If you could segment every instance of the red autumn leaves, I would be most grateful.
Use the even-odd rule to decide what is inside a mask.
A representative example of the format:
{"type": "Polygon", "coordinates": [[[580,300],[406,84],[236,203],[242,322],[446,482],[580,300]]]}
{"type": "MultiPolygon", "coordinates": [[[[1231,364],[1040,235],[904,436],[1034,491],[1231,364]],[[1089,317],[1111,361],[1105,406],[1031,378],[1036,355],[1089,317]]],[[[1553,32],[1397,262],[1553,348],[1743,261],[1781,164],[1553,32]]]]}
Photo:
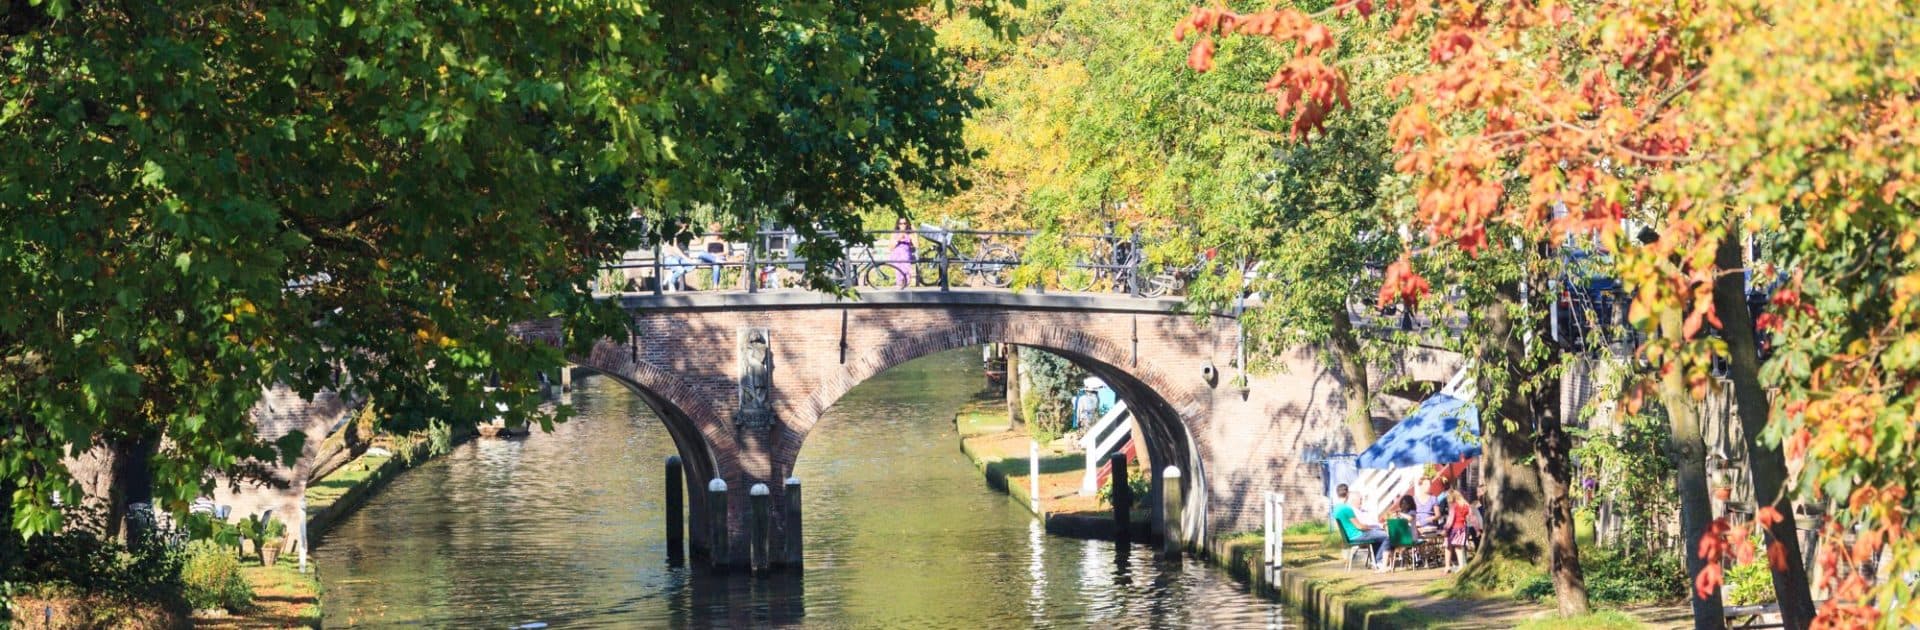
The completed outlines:
{"type": "MultiPolygon", "coordinates": [[[[1290,132],[1295,139],[1305,137],[1308,132],[1324,129],[1324,120],[1336,105],[1348,105],[1347,82],[1343,74],[1324,62],[1322,54],[1336,48],[1337,42],[1331,30],[1304,13],[1293,9],[1273,10],[1244,15],[1219,8],[1199,8],[1175,29],[1175,41],[1184,41],[1190,32],[1199,36],[1188,53],[1187,66],[1198,73],[1212,70],[1216,35],[1237,34],[1266,38],[1278,44],[1292,44],[1295,54],[1265,83],[1265,92],[1275,96],[1275,112],[1283,118],[1291,116],[1290,132]]],[[[1371,12],[1371,3],[1363,2],[1356,6],[1364,15],[1371,12]]]]}

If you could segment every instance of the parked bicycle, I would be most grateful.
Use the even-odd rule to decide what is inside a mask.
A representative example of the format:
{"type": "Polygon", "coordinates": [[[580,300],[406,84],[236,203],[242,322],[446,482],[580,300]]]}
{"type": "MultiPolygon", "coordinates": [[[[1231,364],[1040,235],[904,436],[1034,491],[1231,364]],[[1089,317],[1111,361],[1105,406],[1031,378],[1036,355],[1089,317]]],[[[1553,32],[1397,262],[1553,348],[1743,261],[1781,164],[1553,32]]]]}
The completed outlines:
{"type": "Polygon", "coordinates": [[[1061,288],[1077,292],[1109,291],[1135,294],[1139,268],[1144,259],[1136,238],[1120,237],[1114,233],[1113,226],[1109,223],[1105,234],[1092,237],[1095,241],[1086,260],[1094,261],[1080,263],[1062,273],[1059,280],[1061,288]]]}
{"type": "MultiPolygon", "coordinates": [[[[915,234],[919,239],[931,243],[933,247],[917,252],[909,268],[916,286],[964,286],[975,284],[996,288],[1004,287],[1011,283],[1012,270],[1020,264],[1018,254],[1006,244],[989,242],[979,247],[977,255],[966,256],[955,243],[955,232],[924,224],[915,234]]],[[[863,278],[868,287],[883,288],[899,286],[900,268],[893,261],[874,259],[870,253],[864,264],[863,278]]]]}

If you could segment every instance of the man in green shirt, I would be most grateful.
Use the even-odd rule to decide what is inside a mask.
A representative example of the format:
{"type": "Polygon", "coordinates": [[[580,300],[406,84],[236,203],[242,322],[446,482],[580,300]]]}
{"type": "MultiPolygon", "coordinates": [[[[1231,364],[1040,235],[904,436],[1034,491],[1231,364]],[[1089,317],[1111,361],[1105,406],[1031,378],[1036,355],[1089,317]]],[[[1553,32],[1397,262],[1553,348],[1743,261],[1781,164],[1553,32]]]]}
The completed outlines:
{"type": "Polygon", "coordinates": [[[1338,500],[1332,509],[1331,515],[1347,540],[1352,544],[1368,543],[1373,546],[1373,557],[1375,568],[1379,567],[1385,556],[1388,539],[1387,532],[1376,525],[1363,526],[1357,523],[1357,513],[1348,502],[1349,489],[1347,484],[1340,484],[1335,488],[1338,500]]]}

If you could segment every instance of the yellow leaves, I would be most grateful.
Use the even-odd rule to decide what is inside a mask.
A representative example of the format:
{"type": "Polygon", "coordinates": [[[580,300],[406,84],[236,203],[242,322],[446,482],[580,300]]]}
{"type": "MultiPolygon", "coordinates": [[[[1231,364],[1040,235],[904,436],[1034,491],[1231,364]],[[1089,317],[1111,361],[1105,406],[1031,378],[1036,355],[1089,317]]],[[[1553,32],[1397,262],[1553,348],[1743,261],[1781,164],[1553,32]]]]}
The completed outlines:
{"type": "Polygon", "coordinates": [[[225,321],[232,323],[237,321],[239,317],[244,316],[257,314],[258,310],[254,303],[246,299],[239,299],[227,313],[222,314],[221,318],[225,321]]]}

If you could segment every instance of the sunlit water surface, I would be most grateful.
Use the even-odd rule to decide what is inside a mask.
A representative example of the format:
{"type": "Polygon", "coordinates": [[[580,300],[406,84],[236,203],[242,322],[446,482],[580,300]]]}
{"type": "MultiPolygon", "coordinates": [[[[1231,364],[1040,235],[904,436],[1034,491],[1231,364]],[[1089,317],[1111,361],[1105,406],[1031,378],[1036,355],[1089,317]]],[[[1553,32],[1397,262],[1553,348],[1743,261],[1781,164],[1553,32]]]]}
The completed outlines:
{"type": "Polygon", "coordinates": [[[315,550],[324,588],[325,626],[510,627],[536,621],[554,627],[732,627],[778,625],[893,628],[1122,627],[1276,627],[1287,614],[1214,569],[1190,561],[1180,568],[1163,565],[1144,547],[1046,537],[1028,513],[984,485],[979,474],[958,451],[951,414],[983,385],[978,354],[958,350],[901,365],[856,388],[831,409],[804,447],[795,473],[805,481],[805,572],[766,579],[720,578],[666,565],[662,515],[664,458],[676,452],[666,431],[636,396],[609,378],[576,380],[576,418],[548,433],[517,440],[478,439],[399,477],[326,536],[315,550]]]}

